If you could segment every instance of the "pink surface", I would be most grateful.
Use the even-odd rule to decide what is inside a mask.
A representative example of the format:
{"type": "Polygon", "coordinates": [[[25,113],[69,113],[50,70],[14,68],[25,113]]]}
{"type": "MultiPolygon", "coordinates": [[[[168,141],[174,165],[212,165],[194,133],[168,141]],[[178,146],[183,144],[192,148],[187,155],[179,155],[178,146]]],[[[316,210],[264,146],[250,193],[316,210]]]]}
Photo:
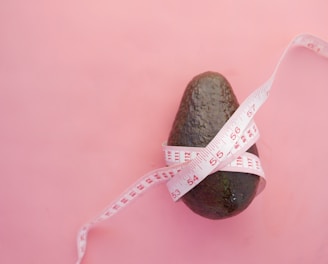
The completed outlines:
{"type": "MultiPolygon", "coordinates": [[[[186,83],[196,74],[209,69],[218,71],[226,75],[241,100],[268,78],[285,46],[298,33],[307,32],[328,40],[327,23],[328,2],[319,0],[309,1],[238,1],[134,1],[115,3],[110,1],[27,1],[12,0],[0,2],[0,227],[0,263],[74,263],[76,256],[75,240],[78,229],[145,172],[164,165],[160,144],[166,139],[186,83]]],[[[220,221],[211,221],[195,215],[181,203],[173,203],[164,185],[158,185],[108,222],[100,225],[90,232],[87,254],[83,263],[202,263],[206,264],[267,263],[328,263],[328,209],[326,195],[328,185],[326,155],[328,61],[318,57],[305,50],[295,49],[283,64],[268,101],[257,116],[256,120],[262,136],[258,144],[268,181],[266,189],[245,212],[236,217],[220,221]]]]}

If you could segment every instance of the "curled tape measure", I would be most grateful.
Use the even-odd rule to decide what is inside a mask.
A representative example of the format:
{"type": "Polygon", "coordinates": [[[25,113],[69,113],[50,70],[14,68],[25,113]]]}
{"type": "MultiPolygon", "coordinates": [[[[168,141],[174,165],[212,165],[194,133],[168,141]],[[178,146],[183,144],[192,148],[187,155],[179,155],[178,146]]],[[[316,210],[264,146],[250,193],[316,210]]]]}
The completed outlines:
{"type": "Polygon", "coordinates": [[[80,264],[86,252],[87,239],[87,235],[90,229],[98,223],[106,220],[128,205],[133,200],[141,194],[157,183],[163,182],[167,182],[167,186],[171,196],[174,201],[178,200],[185,194],[212,173],[219,170],[244,172],[259,175],[261,180],[257,193],[261,192],[265,185],[264,173],[258,157],[252,154],[245,152],[250,146],[254,144],[259,137],[259,132],[253,120],[255,114],[267,99],[276,74],[281,63],[290,49],[294,47],[301,47],[309,49],[317,54],[328,58],[328,43],[312,35],[303,34],[294,38],[284,51],[270,78],[261,86],[250,95],[239,107],[218,133],[205,148],[181,147],[163,145],[167,167],[161,168],[147,173],[121,195],[116,200],[106,207],[104,211],[81,228],[77,236],[77,242],[78,258],[76,263],[80,264]]]}

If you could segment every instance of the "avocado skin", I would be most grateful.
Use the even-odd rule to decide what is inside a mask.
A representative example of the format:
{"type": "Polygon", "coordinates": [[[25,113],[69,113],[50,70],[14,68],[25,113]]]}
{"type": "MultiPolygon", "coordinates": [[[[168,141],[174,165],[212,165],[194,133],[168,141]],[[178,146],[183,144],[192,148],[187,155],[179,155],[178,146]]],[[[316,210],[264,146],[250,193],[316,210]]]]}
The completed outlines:
{"type": "MultiPolygon", "coordinates": [[[[168,139],[168,145],[177,146],[205,147],[224,125],[226,122],[239,106],[238,102],[229,83],[223,75],[215,72],[205,72],[194,77],[187,86],[183,96],[168,139]]],[[[191,210],[197,214],[210,219],[222,219],[237,215],[247,208],[254,198],[259,182],[259,176],[248,173],[218,171],[208,176],[194,188],[184,195],[181,199],[191,210]]],[[[258,156],[258,152],[255,144],[246,151],[258,156]]]]}

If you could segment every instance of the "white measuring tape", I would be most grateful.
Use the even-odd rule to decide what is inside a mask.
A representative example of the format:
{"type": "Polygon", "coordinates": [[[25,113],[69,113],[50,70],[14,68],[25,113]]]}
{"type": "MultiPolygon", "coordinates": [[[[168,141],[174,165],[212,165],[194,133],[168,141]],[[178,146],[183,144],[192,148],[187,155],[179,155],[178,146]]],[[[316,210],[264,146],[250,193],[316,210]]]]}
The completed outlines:
{"type": "Polygon", "coordinates": [[[244,101],[209,144],[204,148],[167,146],[164,142],[163,146],[166,162],[169,167],[161,168],[150,172],[146,174],[128,189],[113,202],[105,208],[103,212],[82,227],[78,233],[77,238],[78,259],[76,263],[80,264],[86,252],[87,239],[87,235],[90,229],[98,223],[106,220],[128,205],[129,203],[156,183],[167,182],[167,186],[171,196],[174,201],[178,200],[185,194],[213,172],[219,170],[244,172],[259,175],[261,180],[257,193],[261,192],[265,185],[264,173],[261,166],[259,158],[252,154],[245,152],[250,146],[254,144],[259,137],[259,132],[253,120],[255,114],[267,98],[276,74],[281,63],[290,49],[294,47],[303,47],[309,49],[322,56],[328,58],[328,43],[312,35],[303,34],[294,38],[284,51],[270,78],[244,101]]]}

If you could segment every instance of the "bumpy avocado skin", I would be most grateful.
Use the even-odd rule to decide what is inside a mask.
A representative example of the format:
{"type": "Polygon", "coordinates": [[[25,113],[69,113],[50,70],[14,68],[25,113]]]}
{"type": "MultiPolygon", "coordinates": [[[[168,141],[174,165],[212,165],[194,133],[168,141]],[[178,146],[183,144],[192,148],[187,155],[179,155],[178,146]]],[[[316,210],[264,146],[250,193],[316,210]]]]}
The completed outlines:
{"type": "MultiPolygon", "coordinates": [[[[218,132],[238,107],[238,102],[228,81],[221,74],[214,72],[206,72],[199,75],[195,76],[187,86],[183,96],[168,139],[168,145],[175,146],[184,146],[205,147],[218,132]]],[[[208,176],[194,188],[181,198],[184,203],[194,212],[204,217],[211,219],[221,219],[233,216],[238,214],[248,207],[254,198],[259,182],[259,177],[253,174],[234,172],[227,172],[219,171],[208,176]]],[[[247,151],[258,156],[259,155],[255,144],[247,151]]]]}

